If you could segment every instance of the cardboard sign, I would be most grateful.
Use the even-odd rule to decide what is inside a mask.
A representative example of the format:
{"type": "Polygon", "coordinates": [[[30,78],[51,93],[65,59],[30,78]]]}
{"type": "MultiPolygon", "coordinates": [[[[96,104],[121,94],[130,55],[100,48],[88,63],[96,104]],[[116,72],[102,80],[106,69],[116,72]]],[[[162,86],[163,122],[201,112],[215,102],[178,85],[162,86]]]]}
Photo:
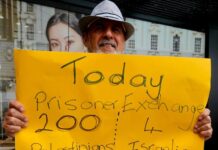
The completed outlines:
{"type": "Polygon", "coordinates": [[[204,140],[193,132],[193,127],[198,116],[204,109],[208,99],[210,87],[210,60],[199,58],[185,58],[133,55],[92,54],[86,53],[53,52],[41,51],[15,50],[15,56],[17,91],[17,98],[25,107],[25,115],[29,118],[28,127],[19,132],[16,137],[16,150],[142,150],[204,150],[204,140]]]}

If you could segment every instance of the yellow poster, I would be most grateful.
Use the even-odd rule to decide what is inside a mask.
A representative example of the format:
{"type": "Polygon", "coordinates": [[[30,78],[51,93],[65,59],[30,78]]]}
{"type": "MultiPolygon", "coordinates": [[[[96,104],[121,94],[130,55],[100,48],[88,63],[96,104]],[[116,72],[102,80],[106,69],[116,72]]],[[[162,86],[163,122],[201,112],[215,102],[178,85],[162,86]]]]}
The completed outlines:
{"type": "Polygon", "coordinates": [[[203,150],[204,144],[204,140],[192,131],[197,117],[204,109],[208,99],[210,87],[210,60],[201,58],[186,58],[132,55],[93,54],[85,53],[54,52],[22,50],[15,50],[15,56],[17,91],[17,98],[25,107],[25,115],[29,118],[28,126],[16,135],[16,150],[203,150]]]}

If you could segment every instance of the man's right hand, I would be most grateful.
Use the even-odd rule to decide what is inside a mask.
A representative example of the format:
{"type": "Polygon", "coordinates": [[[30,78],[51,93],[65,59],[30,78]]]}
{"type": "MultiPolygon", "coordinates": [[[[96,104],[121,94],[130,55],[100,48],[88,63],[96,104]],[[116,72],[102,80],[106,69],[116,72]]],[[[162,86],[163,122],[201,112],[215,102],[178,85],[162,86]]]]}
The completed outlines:
{"type": "Polygon", "coordinates": [[[19,102],[15,100],[9,103],[9,108],[5,115],[4,120],[3,126],[7,135],[7,136],[14,137],[15,135],[15,133],[19,132],[21,129],[26,127],[27,125],[28,120],[27,119],[24,115],[23,112],[24,112],[24,108],[22,104],[19,102]]]}

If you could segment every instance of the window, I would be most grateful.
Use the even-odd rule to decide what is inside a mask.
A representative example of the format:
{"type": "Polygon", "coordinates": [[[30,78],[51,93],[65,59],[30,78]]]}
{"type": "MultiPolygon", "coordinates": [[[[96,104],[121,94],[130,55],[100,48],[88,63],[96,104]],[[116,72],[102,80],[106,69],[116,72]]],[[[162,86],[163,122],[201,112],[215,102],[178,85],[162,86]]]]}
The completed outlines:
{"type": "Polygon", "coordinates": [[[32,13],[33,11],[33,4],[27,4],[27,12],[28,12],[32,13]]]}
{"type": "Polygon", "coordinates": [[[3,1],[0,1],[0,19],[1,19],[5,18],[3,16],[3,1]]]}
{"type": "Polygon", "coordinates": [[[180,51],[180,37],[176,34],[173,38],[173,51],[178,52],[180,51]]]}
{"type": "Polygon", "coordinates": [[[3,1],[0,1],[0,39],[5,38],[5,22],[3,12],[3,8],[4,10],[3,5],[3,1]]]}
{"type": "Polygon", "coordinates": [[[195,48],[194,46],[195,49],[194,50],[195,52],[200,53],[201,51],[201,38],[195,38],[195,48]]]}
{"type": "Polygon", "coordinates": [[[129,48],[135,49],[135,40],[129,40],[128,45],[129,48]]]}
{"type": "Polygon", "coordinates": [[[30,40],[34,40],[34,25],[33,24],[29,24],[28,26],[27,24],[27,39],[30,40]]]}
{"type": "Polygon", "coordinates": [[[151,50],[157,50],[158,44],[158,35],[151,35],[151,50]]]}

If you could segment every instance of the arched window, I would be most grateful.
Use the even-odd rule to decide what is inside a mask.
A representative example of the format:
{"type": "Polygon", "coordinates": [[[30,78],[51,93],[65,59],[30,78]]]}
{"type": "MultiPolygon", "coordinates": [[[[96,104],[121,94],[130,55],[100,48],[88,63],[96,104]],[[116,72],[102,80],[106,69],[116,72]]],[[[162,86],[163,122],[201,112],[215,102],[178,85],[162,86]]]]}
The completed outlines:
{"type": "Polygon", "coordinates": [[[177,52],[180,51],[180,37],[176,34],[177,35],[173,36],[173,51],[177,52]]]}
{"type": "Polygon", "coordinates": [[[26,26],[27,30],[27,39],[30,40],[34,40],[34,25],[33,24],[29,24],[26,26]]]}
{"type": "Polygon", "coordinates": [[[157,50],[158,46],[158,35],[151,35],[151,50],[157,50]]]}
{"type": "Polygon", "coordinates": [[[201,38],[195,38],[195,52],[200,53],[201,51],[201,38]]]}

